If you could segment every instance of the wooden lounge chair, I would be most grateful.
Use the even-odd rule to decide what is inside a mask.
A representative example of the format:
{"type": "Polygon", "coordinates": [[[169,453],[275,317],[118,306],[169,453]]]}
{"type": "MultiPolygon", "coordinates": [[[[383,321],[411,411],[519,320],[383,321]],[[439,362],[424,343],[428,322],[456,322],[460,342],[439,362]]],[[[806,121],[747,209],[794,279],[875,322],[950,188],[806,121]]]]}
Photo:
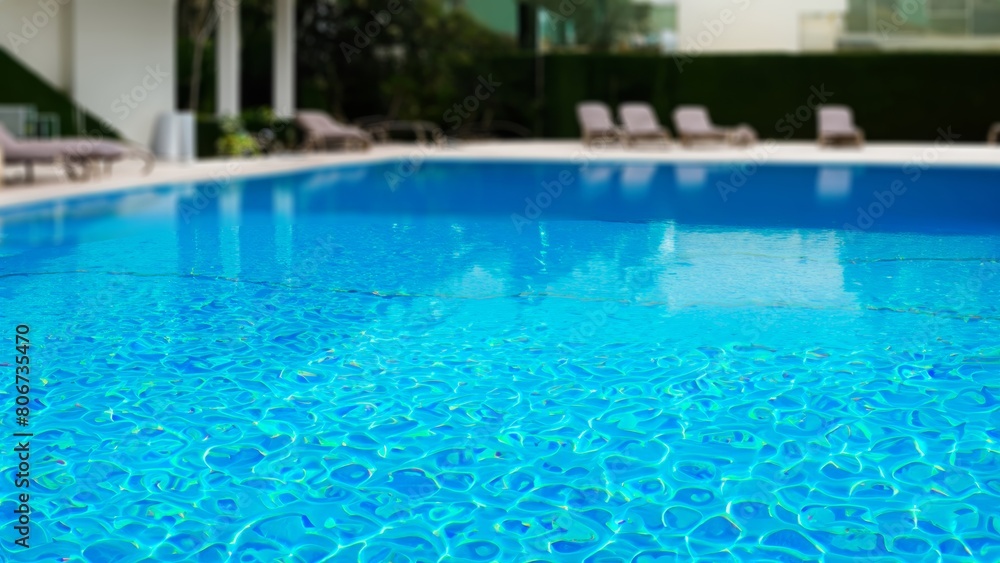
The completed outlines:
{"type": "Polygon", "coordinates": [[[595,140],[599,139],[607,141],[619,141],[621,137],[621,132],[612,119],[611,112],[607,105],[602,102],[594,101],[580,102],[576,107],[576,112],[583,142],[586,146],[592,146],[595,140]]]}
{"type": "Polygon", "coordinates": [[[618,109],[619,119],[622,125],[622,134],[628,144],[633,145],[636,141],[645,140],[662,140],[668,144],[671,140],[671,135],[661,124],[654,110],[647,102],[628,102],[620,105],[618,109]]]}
{"type": "Polygon", "coordinates": [[[987,143],[991,145],[997,145],[1000,141],[1000,121],[992,125],[988,133],[987,143]]]}
{"type": "Polygon", "coordinates": [[[154,165],[154,159],[151,153],[142,149],[129,147],[117,142],[82,138],[62,138],[51,140],[22,140],[14,137],[0,124],[0,146],[5,164],[22,165],[25,169],[25,181],[32,182],[34,178],[34,166],[40,164],[49,164],[63,167],[69,177],[75,180],[84,180],[100,174],[102,164],[104,173],[110,173],[113,164],[128,157],[135,157],[144,161],[144,173],[149,173],[154,165]]]}
{"type": "Polygon", "coordinates": [[[341,146],[345,148],[357,147],[363,150],[369,149],[372,144],[372,138],[369,133],[357,127],[346,125],[337,121],[325,112],[313,110],[303,110],[296,114],[295,122],[303,131],[305,135],[303,150],[315,150],[326,149],[332,146],[341,146]]]}
{"type": "Polygon", "coordinates": [[[818,106],[817,121],[817,139],[820,146],[839,144],[862,146],[864,142],[864,131],[855,125],[852,111],[849,107],[841,105],[818,106]]]}
{"type": "Polygon", "coordinates": [[[354,126],[347,127],[355,130],[359,129],[370,136],[373,144],[387,143],[397,140],[407,141],[414,140],[418,145],[442,147],[448,146],[452,140],[439,125],[430,121],[420,120],[407,120],[397,119],[382,115],[373,114],[369,116],[360,117],[353,120],[354,126]]]}
{"type": "Polygon", "coordinates": [[[696,105],[683,105],[677,107],[673,114],[675,128],[682,144],[689,146],[698,141],[716,141],[744,145],[754,143],[757,139],[756,131],[745,123],[734,127],[723,127],[715,125],[712,121],[708,111],[704,106],[696,105]]]}

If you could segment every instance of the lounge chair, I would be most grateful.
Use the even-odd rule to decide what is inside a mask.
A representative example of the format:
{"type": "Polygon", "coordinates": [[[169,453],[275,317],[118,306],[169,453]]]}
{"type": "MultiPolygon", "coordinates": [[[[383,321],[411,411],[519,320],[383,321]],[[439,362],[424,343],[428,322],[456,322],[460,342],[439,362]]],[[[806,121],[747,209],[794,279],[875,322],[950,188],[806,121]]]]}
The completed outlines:
{"type": "Polygon", "coordinates": [[[612,119],[611,111],[605,103],[594,101],[577,103],[576,112],[583,142],[586,146],[591,146],[596,139],[617,141],[621,139],[621,132],[612,119]]]}
{"type": "Polygon", "coordinates": [[[757,140],[756,130],[744,123],[734,127],[721,127],[714,124],[711,119],[708,111],[704,106],[696,105],[683,105],[676,108],[673,114],[673,121],[678,135],[682,144],[689,146],[698,141],[717,141],[743,145],[750,144],[757,140]]]}
{"type": "Polygon", "coordinates": [[[627,143],[631,145],[640,140],[662,140],[669,143],[671,139],[671,135],[661,124],[654,110],[648,103],[640,102],[628,102],[620,105],[618,111],[619,119],[622,125],[622,133],[627,143]]]}
{"type": "Polygon", "coordinates": [[[841,105],[827,105],[818,107],[817,122],[817,136],[819,145],[846,144],[861,146],[864,142],[864,131],[855,125],[852,111],[849,107],[841,105]]]}
{"type": "MultiPolygon", "coordinates": [[[[433,144],[439,147],[447,146],[448,137],[439,126],[429,121],[417,120],[397,120],[385,118],[377,120],[372,117],[362,128],[381,144],[391,141],[393,133],[402,133],[413,136],[418,144],[423,145],[433,144]]],[[[360,119],[355,122],[360,123],[360,119]]]]}
{"type": "Polygon", "coordinates": [[[370,134],[360,128],[343,124],[335,120],[325,112],[313,110],[306,110],[297,112],[295,121],[305,134],[303,145],[303,150],[315,150],[329,148],[333,143],[347,148],[357,146],[364,150],[370,149],[372,142],[372,138],[370,134]]]}
{"type": "Polygon", "coordinates": [[[988,133],[987,143],[991,145],[995,145],[1000,143],[1000,121],[992,125],[988,133]]]}
{"type": "Polygon", "coordinates": [[[110,173],[112,164],[131,156],[144,160],[144,172],[148,173],[152,169],[154,162],[152,154],[145,150],[128,147],[117,142],[79,138],[62,138],[51,140],[28,140],[16,139],[0,124],[0,146],[5,164],[22,165],[25,169],[25,181],[32,182],[34,178],[34,166],[38,164],[50,164],[64,167],[67,174],[71,179],[84,180],[101,173],[99,166],[103,164],[105,173],[110,173]]]}

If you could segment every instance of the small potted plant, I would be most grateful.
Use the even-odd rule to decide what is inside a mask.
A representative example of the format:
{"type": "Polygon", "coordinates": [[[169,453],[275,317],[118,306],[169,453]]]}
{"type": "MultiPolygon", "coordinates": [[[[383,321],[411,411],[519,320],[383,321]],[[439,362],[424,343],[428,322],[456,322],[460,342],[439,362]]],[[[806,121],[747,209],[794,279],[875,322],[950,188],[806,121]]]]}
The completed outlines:
{"type": "Polygon", "coordinates": [[[241,156],[246,157],[258,155],[262,152],[257,141],[245,128],[242,120],[238,117],[225,117],[220,120],[220,127],[223,133],[216,143],[217,153],[221,156],[241,156]]]}

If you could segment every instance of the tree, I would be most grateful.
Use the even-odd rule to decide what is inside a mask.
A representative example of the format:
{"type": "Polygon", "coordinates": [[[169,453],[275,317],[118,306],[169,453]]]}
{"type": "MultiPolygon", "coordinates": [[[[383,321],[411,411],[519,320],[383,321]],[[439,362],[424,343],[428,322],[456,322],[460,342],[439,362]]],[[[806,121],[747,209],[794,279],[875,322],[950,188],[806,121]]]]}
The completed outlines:
{"type": "MultiPolygon", "coordinates": [[[[212,40],[213,34],[218,22],[220,13],[217,9],[216,0],[180,0],[178,7],[178,27],[179,31],[181,64],[186,68],[188,60],[182,60],[190,56],[190,70],[188,75],[186,98],[181,96],[190,110],[197,114],[200,104],[205,52],[212,40]]],[[[223,3],[237,3],[237,0],[223,0],[223,3]]]]}
{"type": "Polygon", "coordinates": [[[514,40],[492,32],[473,20],[461,9],[453,8],[442,0],[401,0],[396,14],[388,12],[389,3],[384,0],[301,0],[299,16],[299,74],[308,90],[325,92],[325,105],[339,114],[355,116],[377,113],[404,119],[429,118],[438,121],[447,109],[470,94],[478,72],[486,72],[480,65],[492,55],[514,52],[514,40]],[[380,99],[370,99],[368,84],[379,84],[380,99]]]}

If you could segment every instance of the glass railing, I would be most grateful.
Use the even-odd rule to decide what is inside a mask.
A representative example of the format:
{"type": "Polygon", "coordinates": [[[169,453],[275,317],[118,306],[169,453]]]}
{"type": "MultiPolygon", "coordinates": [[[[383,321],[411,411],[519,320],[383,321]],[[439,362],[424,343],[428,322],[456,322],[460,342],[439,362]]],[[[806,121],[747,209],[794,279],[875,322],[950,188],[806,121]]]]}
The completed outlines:
{"type": "Polygon", "coordinates": [[[977,36],[1000,36],[1000,0],[849,0],[845,23],[846,32],[850,34],[872,34],[888,38],[896,34],[972,37],[977,36]]]}

